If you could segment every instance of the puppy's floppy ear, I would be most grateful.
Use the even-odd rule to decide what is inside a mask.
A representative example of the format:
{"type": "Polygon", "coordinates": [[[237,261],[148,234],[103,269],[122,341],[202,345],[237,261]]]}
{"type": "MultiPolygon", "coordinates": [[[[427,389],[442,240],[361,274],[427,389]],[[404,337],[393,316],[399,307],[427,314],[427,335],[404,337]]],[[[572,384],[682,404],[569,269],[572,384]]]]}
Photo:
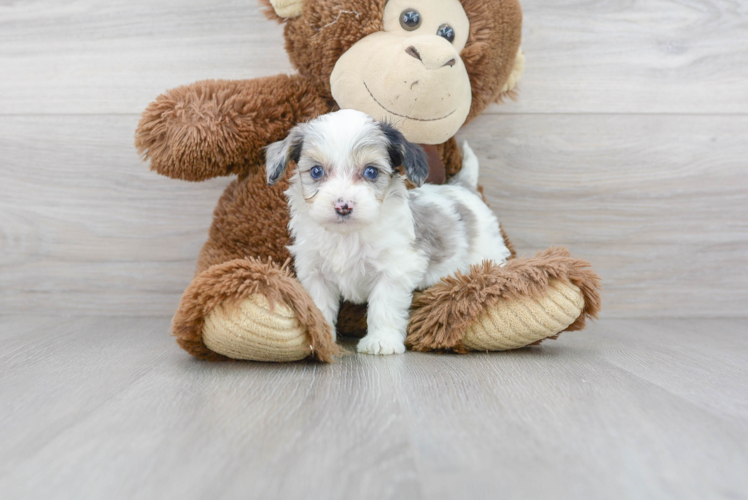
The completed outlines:
{"type": "Polygon", "coordinates": [[[306,124],[300,124],[293,128],[289,134],[284,140],[273,143],[265,148],[267,183],[271,186],[275,184],[280,178],[291,160],[298,163],[302,152],[304,135],[306,128],[306,124]]]}
{"type": "Polygon", "coordinates": [[[390,157],[390,161],[393,167],[403,166],[407,177],[411,182],[417,186],[421,186],[425,181],[429,173],[428,163],[426,154],[420,146],[407,141],[401,132],[396,129],[389,123],[380,123],[381,129],[389,143],[388,149],[390,157]]]}

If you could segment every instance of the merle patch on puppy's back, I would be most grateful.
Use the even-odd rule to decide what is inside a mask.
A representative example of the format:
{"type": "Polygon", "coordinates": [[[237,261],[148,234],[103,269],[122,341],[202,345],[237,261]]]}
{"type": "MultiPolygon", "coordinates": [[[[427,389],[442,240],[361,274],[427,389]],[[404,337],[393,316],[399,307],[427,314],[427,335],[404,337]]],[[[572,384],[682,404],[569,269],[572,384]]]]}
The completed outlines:
{"type": "Polygon", "coordinates": [[[453,257],[458,246],[457,241],[461,233],[454,220],[439,205],[421,203],[417,194],[411,194],[410,208],[411,208],[416,236],[416,246],[428,256],[430,265],[438,265],[453,257]]]}
{"type": "Polygon", "coordinates": [[[465,231],[469,242],[472,243],[478,235],[478,222],[475,214],[468,206],[461,202],[454,200],[454,208],[460,221],[464,224],[465,231]]]}

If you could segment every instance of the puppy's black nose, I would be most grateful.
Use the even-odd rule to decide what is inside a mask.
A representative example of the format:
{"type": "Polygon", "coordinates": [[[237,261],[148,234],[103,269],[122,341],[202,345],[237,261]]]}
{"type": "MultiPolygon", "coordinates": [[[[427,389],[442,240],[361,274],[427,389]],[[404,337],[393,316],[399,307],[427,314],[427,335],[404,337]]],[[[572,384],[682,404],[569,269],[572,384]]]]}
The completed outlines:
{"type": "Polygon", "coordinates": [[[348,202],[344,202],[343,200],[339,200],[335,205],[335,209],[336,213],[342,216],[347,216],[352,212],[353,208],[353,204],[348,202]]]}

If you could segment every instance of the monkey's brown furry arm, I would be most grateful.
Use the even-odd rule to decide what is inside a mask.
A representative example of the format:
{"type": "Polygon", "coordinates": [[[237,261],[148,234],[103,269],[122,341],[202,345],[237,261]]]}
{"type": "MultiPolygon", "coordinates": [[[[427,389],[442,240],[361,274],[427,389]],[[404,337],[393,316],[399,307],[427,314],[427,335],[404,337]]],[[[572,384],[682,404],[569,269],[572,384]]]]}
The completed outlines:
{"type": "Polygon", "coordinates": [[[306,79],[298,75],[279,75],[271,77],[240,81],[208,80],[173,89],[158,97],[144,112],[136,132],[136,146],[140,154],[151,161],[151,169],[165,176],[191,181],[200,181],[219,176],[245,173],[250,169],[264,164],[263,147],[286,136],[288,132],[296,123],[329,111],[329,104],[316,93],[306,79]]]}
{"type": "Polygon", "coordinates": [[[462,156],[456,139],[453,137],[446,142],[437,146],[437,148],[442,158],[445,167],[447,179],[456,174],[461,170],[462,164],[462,156]]]}

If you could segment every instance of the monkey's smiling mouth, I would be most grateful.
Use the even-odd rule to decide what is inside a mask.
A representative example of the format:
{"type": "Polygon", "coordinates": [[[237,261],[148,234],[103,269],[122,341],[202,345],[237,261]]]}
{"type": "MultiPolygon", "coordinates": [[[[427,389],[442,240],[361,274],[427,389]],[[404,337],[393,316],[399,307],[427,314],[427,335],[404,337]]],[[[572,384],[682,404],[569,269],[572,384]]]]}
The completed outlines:
{"type": "Polygon", "coordinates": [[[364,80],[364,85],[367,91],[373,100],[384,110],[393,115],[412,120],[426,122],[430,122],[442,120],[447,118],[453,114],[456,110],[456,109],[444,116],[439,118],[427,119],[413,117],[394,112],[385,107],[383,104],[378,101],[369,88],[364,80]]]}

